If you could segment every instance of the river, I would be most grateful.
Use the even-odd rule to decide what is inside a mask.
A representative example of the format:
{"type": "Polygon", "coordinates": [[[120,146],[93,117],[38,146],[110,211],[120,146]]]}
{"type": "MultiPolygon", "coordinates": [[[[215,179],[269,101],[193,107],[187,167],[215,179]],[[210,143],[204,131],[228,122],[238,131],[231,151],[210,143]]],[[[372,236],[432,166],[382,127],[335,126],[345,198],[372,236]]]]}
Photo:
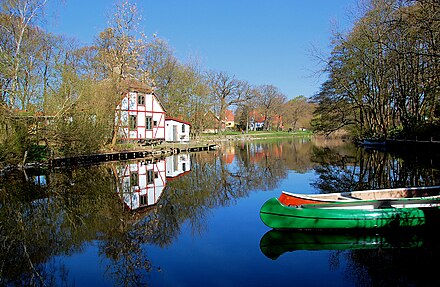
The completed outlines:
{"type": "Polygon", "coordinates": [[[234,141],[225,143],[217,150],[175,155],[163,158],[107,163],[89,166],[18,171],[3,174],[0,181],[0,286],[277,286],[281,285],[312,286],[435,286],[437,281],[437,260],[440,244],[436,234],[408,231],[401,234],[370,233],[366,234],[290,232],[279,234],[269,230],[259,219],[259,208],[269,198],[278,197],[282,189],[298,193],[318,193],[411,186],[431,186],[440,184],[439,162],[437,157],[429,153],[408,153],[392,154],[385,151],[366,150],[339,140],[291,139],[246,142],[234,141]]]}

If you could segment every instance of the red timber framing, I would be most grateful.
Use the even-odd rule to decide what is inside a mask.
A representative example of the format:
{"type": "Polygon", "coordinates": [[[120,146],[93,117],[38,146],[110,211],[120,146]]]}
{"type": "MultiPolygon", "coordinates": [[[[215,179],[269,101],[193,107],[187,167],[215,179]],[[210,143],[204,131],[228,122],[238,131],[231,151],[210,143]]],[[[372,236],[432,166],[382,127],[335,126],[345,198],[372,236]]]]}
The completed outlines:
{"type": "Polygon", "coordinates": [[[166,113],[162,105],[158,99],[154,94],[152,88],[147,86],[146,84],[135,81],[131,81],[129,84],[129,89],[123,96],[120,104],[116,110],[116,120],[119,124],[119,140],[164,140],[165,138],[165,121],[166,113]]]}
{"type": "Polygon", "coordinates": [[[166,167],[165,160],[151,163],[139,162],[129,164],[120,167],[120,180],[122,188],[122,197],[125,205],[131,210],[135,210],[141,208],[155,205],[159,199],[163,192],[167,181],[166,176],[166,167]]]}

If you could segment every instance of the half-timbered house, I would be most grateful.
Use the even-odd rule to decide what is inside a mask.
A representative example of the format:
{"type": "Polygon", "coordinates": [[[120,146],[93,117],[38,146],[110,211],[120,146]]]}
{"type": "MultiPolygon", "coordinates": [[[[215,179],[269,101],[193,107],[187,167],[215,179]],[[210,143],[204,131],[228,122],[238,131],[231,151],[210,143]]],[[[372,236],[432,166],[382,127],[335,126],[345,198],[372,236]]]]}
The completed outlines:
{"type": "Polygon", "coordinates": [[[116,107],[116,125],[118,129],[118,139],[124,141],[154,141],[161,142],[165,140],[165,121],[166,113],[162,105],[156,96],[155,96],[152,88],[145,84],[137,81],[131,81],[127,83],[128,88],[122,97],[121,104],[116,107]]]}

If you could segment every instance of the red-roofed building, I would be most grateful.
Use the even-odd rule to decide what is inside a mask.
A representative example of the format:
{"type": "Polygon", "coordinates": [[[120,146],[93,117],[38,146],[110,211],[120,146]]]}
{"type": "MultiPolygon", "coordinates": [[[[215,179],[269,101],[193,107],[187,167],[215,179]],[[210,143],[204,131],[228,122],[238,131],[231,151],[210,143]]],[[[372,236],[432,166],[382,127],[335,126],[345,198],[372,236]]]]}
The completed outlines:
{"type": "Polygon", "coordinates": [[[118,139],[125,141],[132,140],[136,141],[155,142],[169,141],[170,142],[190,142],[190,123],[178,119],[166,117],[166,112],[160,101],[155,95],[153,89],[149,86],[143,83],[133,80],[127,82],[128,90],[123,96],[121,103],[116,110],[116,120],[118,123],[118,139]]]}
{"type": "Polygon", "coordinates": [[[165,138],[165,119],[166,113],[162,105],[158,99],[154,94],[152,88],[145,84],[137,81],[130,81],[128,87],[129,87],[127,91],[123,96],[121,103],[116,109],[116,120],[118,123],[118,138],[121,140],[152,140],[163,141],[165,138]]]}
{"type": "Polygon", "coordinates": [[[235,126],[235,118],[234,113],[230,110],[226,110],[225,113],[225,117],[223,123],[222,121],[222,126],[224,126],[224,128],[234,128],[235,126]]]}
{"type": "Polygon", "coordinates": [[[249,113],[249,129],[252,130],[259,130],[263,129],[265,122],[266,119],[265,118],[262,114],[257,112],[258,111],[254,110],[249,113]]]}
{"type": "Polygon", "coordinates": [[[165,141],[170,142],[189,142],[190,138],[190,130],[191,124],[187,122],[183,121],[179,119],[171,118],[167,117],[165,120],[165,141]]]}
{"type": "MultiPolygon", "coordinates": [[[[206,133],[218,133],[219,124],[220,118],[211,111],[208,111],[204,116],[205,121],[207,125],[204,131],[206,133]]],[[[224,118],[221,121],[221,131],[223,131],[227,129],[231,129],[235,127],[235,118],[234,114],[231,110],[227,110],[226,109],[224,118]]]]}
{"type": "Polygon", "coordinates": [[[282,116],[280,115],[275,115],[266,120],[266,118],[264,114],[258,112],[257,110],[254,110],[249,113],[249,128],[250,130],[254,130],[271,129],[282,130],[283,126],[282,120],[282,116]]]}

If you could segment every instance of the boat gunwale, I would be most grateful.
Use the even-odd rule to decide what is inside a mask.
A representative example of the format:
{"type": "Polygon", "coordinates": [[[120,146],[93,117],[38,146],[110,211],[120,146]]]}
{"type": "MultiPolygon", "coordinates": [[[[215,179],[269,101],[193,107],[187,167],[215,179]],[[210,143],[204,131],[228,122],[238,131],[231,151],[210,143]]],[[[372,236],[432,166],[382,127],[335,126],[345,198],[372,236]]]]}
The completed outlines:
{"type": "MultiPolygon", "coordinates": [[[[382,189],[360,190],[356,191],[335,193],[315,194],[304,194],[294,193],[286,191],[282,191],[282,194],[308,200],[317,200],[325,202],[346,201],[346,202],[353,201],[366,200],[362,198],[354,197],[357,195],[372,194],[370,195],[384,194],[389,193],[390,195],[389,197],[375,198],[369,198],[370,200],[387,199],[396,199],[396,197],[391,196],[392,194],[401,192],[422,191],[438,190],[440,196],[440,186],[425,186],[421,187],[412,187],[394,188],[382,189]]],[[[415,197],[404,197],[407,198],[420,198],[420,195],[415,197]]],[[[427,197],[430,195],[425,195],[423,197],[427,197]]]]}

